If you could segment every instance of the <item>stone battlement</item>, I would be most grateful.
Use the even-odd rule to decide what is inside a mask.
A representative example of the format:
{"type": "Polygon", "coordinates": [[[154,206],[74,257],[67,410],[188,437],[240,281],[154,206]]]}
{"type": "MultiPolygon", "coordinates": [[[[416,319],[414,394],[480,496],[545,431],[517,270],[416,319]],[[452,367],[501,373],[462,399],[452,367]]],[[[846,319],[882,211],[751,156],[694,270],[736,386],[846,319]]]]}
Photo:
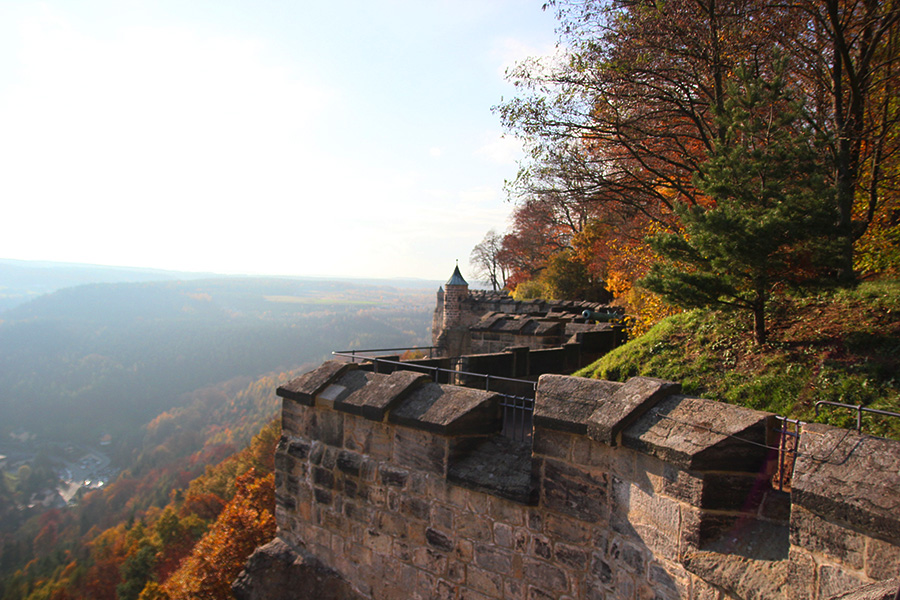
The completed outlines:
{"type": "MultiPolygon", "coordinates": [[[[540,377],[533,419],[533,444],[502,438],[500,395],[433,382],[413,372],[372,373],[347,363],[329,362],[281,387],[283,435],[276,454],[278,557],[293,550],[281,568],[323,598],[583,599],[695,598],[824,599],[900,575],[900,443],[819,425],[807,425],[801,438],[791,494],[772,490],[774,415],[682,395],[678,383],[638,377],[623,383],[550,375],[540,377]]],[[[272,578],[272,561],[256,560],[269,570],[258,579],[272,578]]],[[[243,578],[253,581],[252,567],[243,578]]]]}

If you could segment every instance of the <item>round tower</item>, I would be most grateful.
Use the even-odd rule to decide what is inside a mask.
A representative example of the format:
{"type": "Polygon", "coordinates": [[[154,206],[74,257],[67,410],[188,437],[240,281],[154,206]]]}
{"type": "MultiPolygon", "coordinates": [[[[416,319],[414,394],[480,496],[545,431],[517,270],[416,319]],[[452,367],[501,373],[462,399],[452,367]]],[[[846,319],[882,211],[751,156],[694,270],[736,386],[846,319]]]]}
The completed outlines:
{"type": "Polygon", "coordinates": [[[463,303],[468,296],[468,284],[461,274],[457,264],[451,277],[444,286],[445,290],[443,296],[443,320],[442,329],[447,330],[461,325],[462,307],[463,303]]]}

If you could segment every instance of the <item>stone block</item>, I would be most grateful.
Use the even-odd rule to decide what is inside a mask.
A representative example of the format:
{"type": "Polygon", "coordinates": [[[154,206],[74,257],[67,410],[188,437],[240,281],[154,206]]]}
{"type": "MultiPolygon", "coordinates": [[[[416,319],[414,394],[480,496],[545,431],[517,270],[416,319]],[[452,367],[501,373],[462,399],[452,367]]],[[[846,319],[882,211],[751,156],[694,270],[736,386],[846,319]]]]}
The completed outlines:
{"type": "Polygon", "coordinates": [[[757,473],[765,469],[767,457],[766,438],[769,414],[709,400],[675,395],[662,399],[622,433],[622,443],[629,448],[655,456],[686,471],[719,471],[757,473]]]}
{"type": "Polygon", "coordinates": [[[523,561],[524,572],[526,581],[540,585],[543,589],[554,592],[557,595],[568,590],[568,580],[564,571],[552,563],[529,558],[525,558],[523,561]]]}
{"type": "Polygon", "coordinates": [[[431,547],[442,552],[452,552],[454,548],[454,541],[446,534],[429,527],[430,528],[426,528],[425,535],[426,543],[431,547]]]}
{"type": "Polygon", "coordinates": [[[361,417],[344,414],[344,441],[343,446],[348,450],[361,453],[375,460],[385,460],[390,459],[392,452],[393,432],[390,426],[366,420],[361,417]]]}
{"type": "Polygon", "coordinates": [[[664,535],[677,540],[680,524],[680,505],[671,499],[643,489],[632,483],[614,478],[612,486],[612,509],[620,516],[624,516],[631,525],[646,524],[658,529],[664,535]]]}
{"type": "Polygon", "coordinates": [[[561,564],[577,571],[583,571],[590,565],[591,555],[589,551],[581,547],[573,546],[560,542],[555,545],[554,555],[556,560],[561,564]]]}
{"type": "Polygon", "coordinates": [[[350,363],[344,363],[337,361],[327,361],[317,368],[294,379],[283,386],[277,387],[276,394],[280,397],[298,402],[307,406],[314,406],[315,396],[323,390],[332,382],[348,371],[356,369],[358,365],[350,363]]]}
{"type": "Polygon", "coordinates": [[[467,586],[492,598],[501,598],[503,593],[503,580],[501,576],[473,566],[467,569],[466,582],[467,586]]]}
{"type": "Polygon", "coordinates": [[[867,576],[875,580],[881,580],[900,577],[900,546],[872,538],[868,538],[866,546],[865,572],[867,576]]]}
{"type": "Polygon", "coordinates": [[[787,561],[779,561],[757,560],[736,554],[725,554],[701,551],[687,553],[681,562],[688,571],[700,577],[703,582],[717,586],[730,597],[741,598],[749,600],[790,600],[793,596],[792,585],[788,578],[787,561]]]}
{"type": "Polygon", "coordinates": [[[540,376],[536,393],[534,416],[534,426],[583,435],[587,433],[587,422],[599,403],[609,398],[623,384],[609,381],[547,374],[540,376]]]}
{"type": "Polygon", "coordinates": [[[811,600],[816,597],[816,565],[815,561],[810,553],[804,549],[792,546],[789,551],[789,558],[787,567],[789,580],[791,584],[792,599],[801,600],[811,600]]]}
{"type": "Polygon", "coordinates": [[[817,600],[829,600],[835,597],[860,588],[870,582],[862,579],[852,572],[836,566],[830,565],[820,565],[818,569],[818,583],[817,600]]]}
{"type": "Polygon", "coordinates": [[[425,375],[412,371],[397,370],[389,375],[375,375],[368,383],[334,402],[334,409],[362,416],[372,421],[383,421],[387,413],[411,391],[431,380],[425,375]]]}
{"type": "Polygon", "coordinates": [[[645,490],[664,495],[679,501],[700,507],[702,503],[704,486],[704,477],[700,474],[686,471],[649,455],[634,453],[636,457],[636,466],[632,480],[641,485],[641,479],[645,478],[650,487],[642,486],[645,490]]]}
{"type": "MultiPolygon", "coordinates": [[[[620,454],[616,452],[607,445],[595,441],[589,438],[580,436],[574,436],[572,450],[572,462],[579,465],[597,468],[609,471],[612,463],[620,459],[620,454]]],[[[633,457],[633,452],[628,454],[633,457]]]]}
{"type": "Polygon", "coordinates": [[[587,422],[587,433],[590,438],[609,446],[615,446],[622,431],[633,423],[660,400],[670,395],[680,393],[681,384],[649,377],[633,377],[619,387],[608,397],[599,402],[587,422]]]}
{"type": "Polygon", "coordinates": [[[403,488],[406,484],[409,478],[409,473],[407,470],[399,468],[389,464],[385,464],[379,469],[380,480],[383,484],[399,488],[403,488]]]}
{"type": "Polygon", "coordinates": [[[809,551],[823,554],[854,569],[862,570],[865,562],[866,538],[860,534],[838,524],[831,523],[800,506],[794,506],[791,513],[790,522],[790,540],[792,545],[802,547],[809,551]]]}
{"type": "Polygon", "coordinates": [[[475,550],[474,561],[477,566],[483,569],[496,573],[511,575],[513,570],[513,554],[505,550],[496,547],[491,544],[475,544],[475,550]]]}
{"type": "Polygon", "coordinates": [[[424,521],[428,520],[431,512],[431,507],[429,502],[421,498],[410,496],[402,496],[400,503],[400,513],[407,517],[424,521]]]}
{"type": "Polygon", "coordinates": [[[336,464],[337,468],[342,472],[353,477],[359,477],[361,470],[363,460],[361,455],[357,453],[344,450],[338,453],[336,464]]]}
{"type": "Polygon", "coordinates": [[[876,538],[900,545],[900,513],[897,509],[897,500],[900,496],[900,444],[896,441],[861,435],[851,431],[817,424],[806,424],[800,439],[799,451],[792,482],[792,501],[830,522],[846,524],[876,538]]]}
{"type": "Polygon", "coordinates": [[[344,435],[343,430],[343,414],[330,410],[317,410],[314,416],[310,436],[316,440],[334,447],[342,447],[344,435]]]}
{"type": "Polygon", "coordinates": [[[900,578],[880,581],[860,587],[835,597],[830,600],[895,600],[898,590],[900,590],[900,578]]]}
{"type": "Polygon", "coordinates": [[[571,459],[571,452],[573,440],[578,438],[570,433],[539,427],[534,429],[532,444],[534,454],[535,454],[567,461],[571,459]]]}
{"type": "Polygon", "coordinates": [[[587,523],[559,514],[548,513],[545,518],[544,527],[544,533],[548,536],[556,540],[560,540],[574,544],[581,545],[585,544],[592,540],[593,536],[593,527],[587,523]]]}
{"type": "Polygon", "coordinates": [[[505,499],[491,496],[490,499],[490,515],[494,520],[499,521],[512,526],[521,526],[525,523],[526,511],[518,504],[509,501],[505,499]]]}
{"type": "Polygon", "coordinates": [[[393,448],[393,462],[402,467],[429,472],[444,476],[446,472],[449,449],[448,439],[424,431],[420,431],[403,427],[396,427],[394,431],[393,448]]]}
{"type": "Polygon", "coordinates": [[[313,476],[313,484],[329,489],[333,489],[335,486],[335,481],[334,474],[331,470],[316,466],[313,470],[312,474],[313,476]]]}
{"type": "Polygon", "coordinates": [[[500,436],[495,436],[482,441],[467,452],[458,454],[452,459],[447,472],[448,481],[475,491],[484,493],[468,494],[468,502],[470,510],[481,513],[488,512],[489,494],[524,504],[535,504],[537,499],[537,491],[532,475],[532,461],[527,443],[514,441],[500,436]],[[472,506],[473,501],[481,506],[472,506]]]}
{"type": "Polygon", "coordinates": [[[417,387],[399,401],[388,416],[389,422],[444,435],[467,435],[484,434],[499,431],[500,425],[499,404],[500,396],[474,389],[432,383],[428,383],[417,387]]]}
{"type": "Polygon", "coordinates": [[[596,522],[606,518],[608,514],[607,498],[608,490],[607,474],[603,473],[592,473],[565,463],[547,459],[544,463],[544,476],[541,482],[542,486],[541,493],[544,506],[588,522],[596,522]]]}
{"type": "Polygon", "coordinates": [[[458,519],[456,523],[455,534],[463,538],[468,539],[474,542],[489,542],[493,539],[491,522],[485,518],[475,515],[468,515],[468,516],[458,519]]]}
{"type": "Polygon", "coordinates": [[[617,567],[620,567],[636,575],[641,576],[645,573],[648,560],[646,550],[621,538],[616,538],[610,544],[608,552],[609,560],[613,562],[617,567]]]}
{"type": "Polygon", "coordinates": [[[423,547],[413,548],[413,565],[430,573],[440,576],[444,575],[448,561],[446,555],[432,548],[423,547]]]}

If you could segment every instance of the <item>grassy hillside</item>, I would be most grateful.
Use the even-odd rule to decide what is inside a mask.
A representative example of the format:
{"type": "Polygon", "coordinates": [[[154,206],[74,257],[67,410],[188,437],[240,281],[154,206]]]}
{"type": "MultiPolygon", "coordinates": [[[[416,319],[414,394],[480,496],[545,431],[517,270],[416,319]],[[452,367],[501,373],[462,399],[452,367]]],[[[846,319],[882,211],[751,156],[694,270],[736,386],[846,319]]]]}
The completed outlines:
{"type": "MultiPolygon", "coordinates": [[[[825,400],[900,412],[900,281],[866,282],[855,289],[807,297],[788,298],[781,306],[773,308],[770,318],[770,342],[760,347],[754,343],[749,326],[740,315],[698,310],[682,313],[661,322],[650,331],[580,371],[577,375],[620,381],[636,375],[652,376],[682,382],[686,393],[797,418],[847,427],[855,426],[855,411],[824,406],[818,419],[814,411],[815,402],[825,400]]],[[[863,418],[863,432],[900,439],[900,419],[865,414],[863,418]]]]}

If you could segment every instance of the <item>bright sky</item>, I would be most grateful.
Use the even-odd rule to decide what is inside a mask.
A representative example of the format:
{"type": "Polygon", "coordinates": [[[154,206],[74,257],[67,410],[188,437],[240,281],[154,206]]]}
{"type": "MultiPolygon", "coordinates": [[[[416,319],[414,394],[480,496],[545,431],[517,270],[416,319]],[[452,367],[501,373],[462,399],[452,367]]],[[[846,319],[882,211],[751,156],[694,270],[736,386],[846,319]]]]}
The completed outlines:
{"type": "Polygon", "coordinates": [[[3,0],[0,10],[0,257],[251,274],[448,278],[457,258],[465,274],[471,249],[489,229],[505,230],[512,206],[506,199],[502,184],[515,176],[520,144],[502,136],[499,119],[490,108],[516,92],[503,76],[504,69],[526,56],[553,52],[555,40],[553,11],[541,12],[542,0],[54,0],[42,2],[3,0]]]}

